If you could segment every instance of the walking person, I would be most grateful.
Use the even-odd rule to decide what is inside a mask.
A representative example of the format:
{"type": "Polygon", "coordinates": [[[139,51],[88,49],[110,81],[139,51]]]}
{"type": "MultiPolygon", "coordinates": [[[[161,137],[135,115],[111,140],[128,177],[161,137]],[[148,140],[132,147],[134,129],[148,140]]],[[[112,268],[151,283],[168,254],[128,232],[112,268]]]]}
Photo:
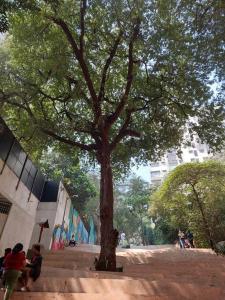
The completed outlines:
{"type": "Polygon", "coordinates": [[[4,272],[3,279],[5,283],[5,292],[3,300],[9,300],[17,284],[19,276],[21,275],[21,270],[25,267],[26,261],[24,253],[22,252],[23,248],[23,244],[19,243],[14,246],[12,253],[8,254],[4,261],[4,266],[5,270],[4,272]]]}
{"type": "Polygon", "coordinates": [[[179,230],[178,235],[180,247],[181,249],[185,248],[185,235],[183,231],[179,230]]]}
{"type": "Polygon", "coordinates": [[[187,232],[187,239],[188,239],[191,246],[191,248],[195,248],[194,243],[194,238],[193,234],[189,229],[187,232]]]}
{"type": "Polygon", "coordinates": [[[125,248],[125,243],[126,237],[125,232],[124,234],[123,230],[120,236],[120,240],[123,248],[124,246],[125,248]]]}

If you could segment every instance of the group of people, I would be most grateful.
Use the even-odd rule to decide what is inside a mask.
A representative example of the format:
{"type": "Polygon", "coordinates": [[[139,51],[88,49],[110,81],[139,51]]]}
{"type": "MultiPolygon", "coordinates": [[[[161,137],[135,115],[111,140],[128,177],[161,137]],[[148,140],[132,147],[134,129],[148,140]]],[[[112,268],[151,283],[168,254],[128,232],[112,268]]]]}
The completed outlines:
{"type": "Polygon", "coordinates": [[[19,283],[21,287],[21,291],[30,291],[30,286],[32,282],[36,281],[39,276],[40,276],[42,263],[42,258],[40,250],[40,245],[36,244],[32,246],[32,256],[31,260],[26,259],[25,251],[24,253],[23,249],[23,245],[21,243],[17,243],[13,248],[14,249],[9,248],[5,249],[5,253],[3,257],[0,258],[0,274],[5,292],[3,300],[9,300],[15,288],[16,288],[19,283]]]}
{"type": "Polygon", "coordinates": [[[196,247],[194,245],[194,238],[193,234],[189,229],[185,234],[183,231],[179,230],[178,234],[179,244],[180,248],[192,248],[196,247]]]}

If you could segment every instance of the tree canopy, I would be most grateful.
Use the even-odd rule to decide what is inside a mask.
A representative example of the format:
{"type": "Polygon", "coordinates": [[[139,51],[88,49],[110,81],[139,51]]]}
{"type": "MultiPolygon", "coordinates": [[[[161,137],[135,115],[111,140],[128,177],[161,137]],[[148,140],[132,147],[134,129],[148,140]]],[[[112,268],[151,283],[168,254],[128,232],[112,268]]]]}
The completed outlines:
{"type": "Polygon", "coordinates": [[[131,155],[140,159],[152,159],[164,150],[181,142],[182,127],[190,116],[198,116],[198,122],[194,122],[190,128],[198,131],[200,137],[214,147],[218,147],[223,129],[221,122],[224,116],[222,107],[224,99],[213,99],[208,84],[224,77],[224,6],[223,1],[143,1],[126,3],[121,1],[58,1],[33,1],[33,10],[19,10],[8,15],[10,23],[9,38],[2,50],[0,99],[4,104],[3,114],[9,117],[15,129],[16,123],[23,132],[22,136],[33,135],[34,131],[46,134],[52,138],[84,150],[96,151],[99,141],[99,125],[104,121],[110,129],[110,144],[112,149],[117,148],[113,155],[116,166],[122,161],[127,161],[131,155]],[[207,123],[209,115],[211,119],[210,125],[207,123]]]}
{"type": "Polygon", "coordinates": [[[202,163],[190,163],[179,166],[173,171],[169,175],[159,189],[152,195],[150,203],[150,215],[155,218],[156,224],[162,220],[166,223],[172,232],[178,231],[178,229],[185,230],[189,229],[193,231],[198,246],[204,246],[209,245],[214,249],[217,242],[225,239],[225,165],[214,161],[209,161],[202,163]]]}

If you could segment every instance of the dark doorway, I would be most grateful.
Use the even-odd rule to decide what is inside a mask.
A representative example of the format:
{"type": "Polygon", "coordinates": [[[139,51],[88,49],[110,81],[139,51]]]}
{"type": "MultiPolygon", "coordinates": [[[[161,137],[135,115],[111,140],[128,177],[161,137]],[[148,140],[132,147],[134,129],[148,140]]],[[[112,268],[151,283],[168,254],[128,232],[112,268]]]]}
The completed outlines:
{"type": "Polygon", "coordinates": [[[0,196],[0,238],[1,238],[6,222],[10,211],[11,205],[11,203],[5,199],[5,198],[1,196],[1,193],[0,196]]]}

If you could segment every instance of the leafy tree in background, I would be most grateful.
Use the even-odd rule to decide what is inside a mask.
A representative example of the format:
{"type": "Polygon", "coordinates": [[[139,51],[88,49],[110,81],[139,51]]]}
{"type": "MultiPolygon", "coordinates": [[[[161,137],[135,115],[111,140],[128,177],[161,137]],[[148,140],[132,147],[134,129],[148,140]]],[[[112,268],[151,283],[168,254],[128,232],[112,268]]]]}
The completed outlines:
{"type": "Polygon", "coordinates": [[[84,215],[85,207],[90,200],[96,197],[97,193],[96,187],[92,182],[91,178],[86,174],[85,170],[82,170],[79,165],[77,156],[69,156],[63,153],[59,153],[52,151],[44,152],[40,161],[39,162],[41,169],[48,178],[52,180],[58,181],[63,180],[69,192],[73,203],[75,207],[79,212],[83,216],[84,215]]]}
{"type": "Polygon", "coordinates": [[[190,229],[194,232],[195,239],[200,246],[210,245],[213,250],[217,242],[225,239],[225,165],[214,161],[201,163],[190,163],[179,166],[171,172],[162,185],[151,197],[150,215],[162,220],[170,226],[172,232],[179,229],[185,230],[190,229]]]}
{"type": "Polygon", "coordinates": [[[77,149],[101,166],[100,196],[101,248],[98,269],[116,270],[115,244],[116,233],[113,227],[113,172],[125,171],[129,166],[131,156],[138,162],[157,159],[168,148],[179,146],[182,141],[184,125],[191,118],[189,130],[198,133],[202,141],[207,142],[215,150],[224,138],[224,116],[223,99],[220,92],[213,98],[209,85],[224,78],[224,27],[225,9],[223,0],[151,1],[147,0],[133,1],[113,0],[69,1],[32,0],[30,9],[20,10],[7,15],[9,22],[9,35],[1,51],[0,89],[1,113],[7,122],[16,132],[17,136],[33,139],[32,145],[40,148],[54,141],[68,145],[70,153],[77,149]]]}
{"type": "Polygon", "coordinates": [[[149,195],[149,187],[148,183],[143,180],[139,177],[134,176],[126,182],[123,188],[125,191],[121,193],[121,186],[119,189],[117,186],[117,192],[115,198],[115,204],[114,217],[116,226],[120,232],[124,231],[126,235],[127,241],[132,240],[137,243],[141,243],[145,245],[153,242],[153,238],[151,236],[151,220],[148,215],[149,195]]]}

